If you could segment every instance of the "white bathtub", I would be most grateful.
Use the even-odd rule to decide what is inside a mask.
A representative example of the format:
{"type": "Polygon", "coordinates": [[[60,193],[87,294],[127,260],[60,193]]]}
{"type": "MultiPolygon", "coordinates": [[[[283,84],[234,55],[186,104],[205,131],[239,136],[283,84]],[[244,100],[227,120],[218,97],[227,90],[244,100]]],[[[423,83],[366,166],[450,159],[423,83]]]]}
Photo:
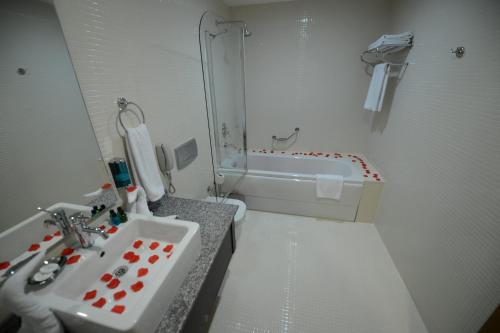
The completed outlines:
{"type": "Polygon", "coordinates": [[[332,157],[293,155],[278,152],[266,153],[248,152],[248,172],[239,185],[238,192],[245,195],[249,209],[325,218],[349,221],[354,221],[362,193],[364,181],[359,162],[351,157],[332,157]],[[316,198],[316,174],[335,174],[344,176],[344,185],[341,200],[321,199],[316,198]]]}

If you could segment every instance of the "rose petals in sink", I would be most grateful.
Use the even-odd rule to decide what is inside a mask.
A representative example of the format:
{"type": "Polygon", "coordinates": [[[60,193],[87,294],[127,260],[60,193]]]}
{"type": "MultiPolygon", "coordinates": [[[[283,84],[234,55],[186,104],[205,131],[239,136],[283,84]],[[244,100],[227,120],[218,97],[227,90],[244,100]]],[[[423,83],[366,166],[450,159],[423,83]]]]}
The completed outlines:
{"type": "Polygon", "coordinates": [[[110,275],[112,274],[106,273],[102,275],[100,279],[101,281],[105,282],[109,282],[112,278],[114,276],[110,275]]]}
{"type": "Polygon", "coordinates": [[[97,294],[97,290],[94,289],[94,290],[88,292],[84,295],[83,300],[86,301],[90,300],[95,298],[97,294]]]}
{"type": "Polygon", "coordinates": [[[53,236],[49,235],[46,235],[43,239],[43,241],[47,241],[45,242],[52,240],[53,236]]]}
{"type": "Polygon", "coordinates": [[[117,301],[121,299],[127,295],[127,294],[125,290],[121,290],[121,291],[114,293],[113,297],[115,301],[117,301]]]}
{"type": "Polygon", "coordinates": [[[66,256],[71,255],[74,251],[74,249],[72,248],[65,248],[61,253],[62,256],[66,256]]]}
{"type": "Polygon", "coordinates": [[[173,249],[173,245],[172,244],[168,244],[170,245],[165,246],[163,250],[165,252],[169,252],[173,249]]]}
{"type": "Polygon", "coordinates": [[[141,281],[136,282],[135,284],[131,285],[131,289],[135,292],[137,292],[141,290],[144,286],[143,282],[141,281]]]}
{"type": "Polygon", "coordinates": [[[108,288],[113,289],[117,287],[120,283],[120,280],[115,278],[116,279],[111,280],[107,285],[108,288]]]}
{"type": "Polygon", "coordinates": [[[93,303],[92,302],[92,306],[99,308],[101,308],[106,304],[106,300],[105,299],[101,297],[99,300],[93,303]]]}
{"type": "Polygon", "coordinates": [[[73,256],[72,256],[68,259],[66,263],[69,264],[74,264],[78,262],[81,256],[79,255],[75,255],[73,256]]]}
{"type": "Polygon", "coordinates": [[[141,240],[137,240],[133,243],[133,247],[136,249],[139,249],[143,243],[143,241],[141,240]]]}
{"type": "Polygon", "coordinates": [[[147,275],[148,273],[148,268],[143,268],[145,267],[138,269],[137,273],[137,277],[141,277],[147,275]]]}
{"type": "Polygon", "coordinates": [[[151,250],[155,250],[160,244],[159,243],[155,241],[156,242],[152,242],[149,247],[151,250]]]}
{"type": "Polygon", "coordinates": [[[153,255],[148,258],[149,263],[154,264],[159,258],[159,256],[157,255],[153,255]]]}
{"type": "Polygon", "coordinates": [[[10,264],[9,262],[1,262],[0,265],[0,270],[2,270],[7,268],[11,265],[10,264]]]}
{"type": "Polygon", "coordinates": [[[126,252],[123,256],[124,259],[128,261],[130,261],[133,257],[134,259],[135,253],[131,251],[127,251],[129,252],[126,252]]]}
{"type": "Polygon", "coordinates": [[[40,247],[40,245],[38,244],[32,244],[28,249],[28,251],[35,251],[39,249],[40,247]]]}
{"type": "Polygon", "coordinates": [[[108,235],[109,234],[113,234],[117,232],[118,230],[119,229],[115,226],[112,227],[107,230],[108,235]]]}
{"type": "Polygon", "coordinates": [[[135,263],[139,261],[140,260],[140,256],[138,255],[134,255],[134,257],[129,260],[129,263],[135,263]]]}
{"type": "Polygon", "coordinates": [[[119,314],[123,313],[125,309],[125,306],[121,305],[116,305],[110,310],[113,312],[119,314]]]}

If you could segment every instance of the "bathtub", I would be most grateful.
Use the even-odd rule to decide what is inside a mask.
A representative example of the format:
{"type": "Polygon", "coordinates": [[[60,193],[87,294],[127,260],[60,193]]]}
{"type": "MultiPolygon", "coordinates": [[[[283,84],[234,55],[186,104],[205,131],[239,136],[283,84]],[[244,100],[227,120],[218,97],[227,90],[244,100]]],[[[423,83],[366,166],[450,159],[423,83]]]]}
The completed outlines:
{"type": "Polygon", "coordinates": [[[367,179],[366,169],[362,168],[361,158],[338,154],[321,154],[312,156],[307,153],[267,152],[248,152],[248,172],[240,182],[237,191],[245,196],[247,205],[250,209],[348,221],[355,221],[358,208],[362,196],[364,183],[367,179]],[[344,179],[344,185],[340,200],[326,199],[320,199],[316,197],[316,174],[329,174],[342,175],[344,179]]]}

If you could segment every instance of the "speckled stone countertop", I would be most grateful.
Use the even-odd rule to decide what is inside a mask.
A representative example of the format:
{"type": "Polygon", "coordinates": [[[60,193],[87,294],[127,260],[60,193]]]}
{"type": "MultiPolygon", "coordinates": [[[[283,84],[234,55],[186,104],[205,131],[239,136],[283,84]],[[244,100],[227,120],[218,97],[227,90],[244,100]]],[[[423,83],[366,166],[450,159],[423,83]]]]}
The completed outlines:
{"type": "Polygon", "coordinates": [[[155,332],[170,333],[175,333],[180,332],[185,322],[211,266],[222,241],[229,229],[234,215],[239,207],[233,205],[210,203],[197,200],[186,199],[171,197],[164,197],[154,209],[154,215],[161,216],[177,215],[178,219],[196,222],[200,224],[201,248],[201,253],[182,284],[178,293],[168,308],[155,332]]]}

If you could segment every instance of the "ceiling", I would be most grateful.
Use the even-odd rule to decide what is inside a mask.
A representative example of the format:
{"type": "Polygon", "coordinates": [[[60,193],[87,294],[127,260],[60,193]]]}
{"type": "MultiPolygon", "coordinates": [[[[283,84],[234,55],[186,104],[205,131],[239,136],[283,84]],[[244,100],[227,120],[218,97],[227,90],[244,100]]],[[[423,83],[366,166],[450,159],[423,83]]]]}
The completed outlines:
{"type": "Polygon", "coordinates": [[[294,1],[292,0],[223,0],[223,2],[227,5],[231,7],[236,6],[250,5],[259,4],[263,4],[281,2],[290,1],[294,1]]]}

